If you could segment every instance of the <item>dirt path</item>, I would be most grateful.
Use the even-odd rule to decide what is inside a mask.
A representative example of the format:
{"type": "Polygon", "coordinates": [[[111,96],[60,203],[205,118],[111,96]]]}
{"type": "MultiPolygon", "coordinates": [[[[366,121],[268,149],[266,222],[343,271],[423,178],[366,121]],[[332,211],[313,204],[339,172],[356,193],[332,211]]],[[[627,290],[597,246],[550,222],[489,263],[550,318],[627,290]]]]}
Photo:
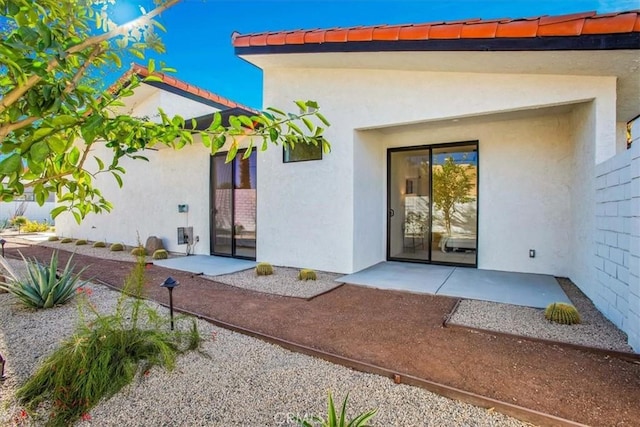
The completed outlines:
{"type": "MultiPolygon", "coordinates": [[[[168,294],[158,286],[169,274],[182,283],[174,292],[174,306],[301,344],[522,406],[589,425],[606,426],[627,426],[640,425],[640,365],[580,351],[487,334],[441,328],[442,319],[453,307],[456,299],[371,289],[347,285],[309,301],[254,292],[216,283],[187,273],[150,266],[148,273],[147,295],[151,298],[167,304],[168,294]]],[[[87,274],[119,287],[134,264],[75,255],[77,265],[90,265],[87,274]]],[[[47,260],[52,250],[45,247],[20,247],[23,254],[47,260]]],[[[7,254],[16,255],[16,245],[7,245],[7,254]]],[[[66,261],[69,253],[60,251],[60,259],[66,261]]]]}

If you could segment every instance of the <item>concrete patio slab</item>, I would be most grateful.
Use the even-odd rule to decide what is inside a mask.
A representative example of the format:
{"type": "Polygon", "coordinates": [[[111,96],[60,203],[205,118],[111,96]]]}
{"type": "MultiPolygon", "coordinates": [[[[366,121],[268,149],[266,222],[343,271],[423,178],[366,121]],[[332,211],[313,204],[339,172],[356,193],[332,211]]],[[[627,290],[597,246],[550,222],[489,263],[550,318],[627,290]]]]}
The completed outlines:
{"type": "Polygon", "coordinates": [[[456,268],[436,294],[451,296],[525,306],[539,308],[544,308],[552,302],[559,302],[572,303],[553,276],[538,274],[507,272],[466,268],[456,268]]]}
{"type": "Polygon", "coordinates": [[[383,289],[388,289],[473,299],[539,308],[544,308],[552,302],[572,303],[553,276],[537,274],[519,273],[476,269],[472,268],[396,262],[383,262],[358,272],[335,279],[341,282],[383,289]]]}
{"type": "Polygon", "coordinates": [[[454,267],[432,265],[413,263],[391,262],[383,262],[355,273],[340,277],[335,281],[340,281],[346,283],[366,286],[383,289],[390,289],[421,293],[435,294],[436,292],[454,270],[454,267]]]}
{"type": "Polygon", "coordinates": [[[162,267],[174,269],[199,274],[214,276],[234,273],[252,268],[256,266],[256,262],[252,261],[233,258],[214,256],[198,255],[194,255],[160,260],[154,260],[152,264],[162,267]]]}

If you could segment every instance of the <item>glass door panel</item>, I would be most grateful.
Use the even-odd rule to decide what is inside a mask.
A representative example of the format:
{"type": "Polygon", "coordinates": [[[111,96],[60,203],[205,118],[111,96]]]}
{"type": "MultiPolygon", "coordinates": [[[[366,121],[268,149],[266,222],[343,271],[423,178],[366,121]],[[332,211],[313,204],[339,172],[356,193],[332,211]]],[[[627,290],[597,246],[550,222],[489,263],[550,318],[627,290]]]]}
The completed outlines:
{"type": "Polygon", "coordinates": [[[430,205],[429,201],[430,189],[430,182],[429,149],[424,149],[390,151],[389,164],[390,176],[388,226],[389,258],[429,261],[429,241],[430,205]]]}
{"type": "Polygon", "coordinates": [[[432,192],[433,206],[431,246],[431,260],[435,262],[476,265],[477,249],[477,185],[478,167],[477,144],[435,148],[432,152],[432,192]]]}
{"type": "Polygon", "coordinates": [[[219,255],[233,255],[233,250],[232,245],[233,215],[232,209],[233,203],[232,195],[233,187],[232,181],[233,173],[233,163],[225,163],[225,155],[217,155],[212,158],[212,206],[213,214],[211,230],[211,253],[219,255]]]}
{"type": "Polygon", "coordinates": [[[256,258],[256,201],[257,189],[256,184],[257,180],[256,171],[256,153],[254,150],[250,157],[246,159],[242,159],[242,153],[238,154],[235,160],[235,173],[234,196],[233,200],[234,206],[234,227],[235,255],[242,257],[256,258]]]}

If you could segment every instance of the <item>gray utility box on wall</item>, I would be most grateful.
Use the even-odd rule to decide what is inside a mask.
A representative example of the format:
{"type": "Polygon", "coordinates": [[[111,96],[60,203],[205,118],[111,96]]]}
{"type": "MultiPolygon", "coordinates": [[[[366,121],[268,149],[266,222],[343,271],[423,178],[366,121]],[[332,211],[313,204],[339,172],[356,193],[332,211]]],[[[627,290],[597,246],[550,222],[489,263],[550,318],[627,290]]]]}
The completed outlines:
{"type": "Polygon", "coordinates": [[[177,229],[178,243],[179,245],[186,244],[192,245],[193,243],[193,227],[178,227],[177,229]]]}

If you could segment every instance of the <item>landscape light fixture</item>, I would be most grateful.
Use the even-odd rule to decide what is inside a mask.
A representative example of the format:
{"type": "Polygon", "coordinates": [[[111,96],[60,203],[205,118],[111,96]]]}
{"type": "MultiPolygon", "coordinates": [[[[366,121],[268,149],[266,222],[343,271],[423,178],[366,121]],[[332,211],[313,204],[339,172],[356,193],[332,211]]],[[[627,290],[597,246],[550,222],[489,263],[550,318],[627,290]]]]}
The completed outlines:
{"type": "Polygon", "coordinates": [[[165,287],[168,289],[169,293],[169,300],[170,316],[170,320],[171,330],[174,330],[174,322],[173,309],[172,292],[173,288],[177,287],[180,283],[171,277],[168,277],[161,285],[161,287],[165,287]]]}
{"type": "Polygon", "coordinates": [[[5,245],[7,241],[4,239],[0,239],[0,244],[2,248],[2,256],[4,259],[5,255],[5,245]]]}

